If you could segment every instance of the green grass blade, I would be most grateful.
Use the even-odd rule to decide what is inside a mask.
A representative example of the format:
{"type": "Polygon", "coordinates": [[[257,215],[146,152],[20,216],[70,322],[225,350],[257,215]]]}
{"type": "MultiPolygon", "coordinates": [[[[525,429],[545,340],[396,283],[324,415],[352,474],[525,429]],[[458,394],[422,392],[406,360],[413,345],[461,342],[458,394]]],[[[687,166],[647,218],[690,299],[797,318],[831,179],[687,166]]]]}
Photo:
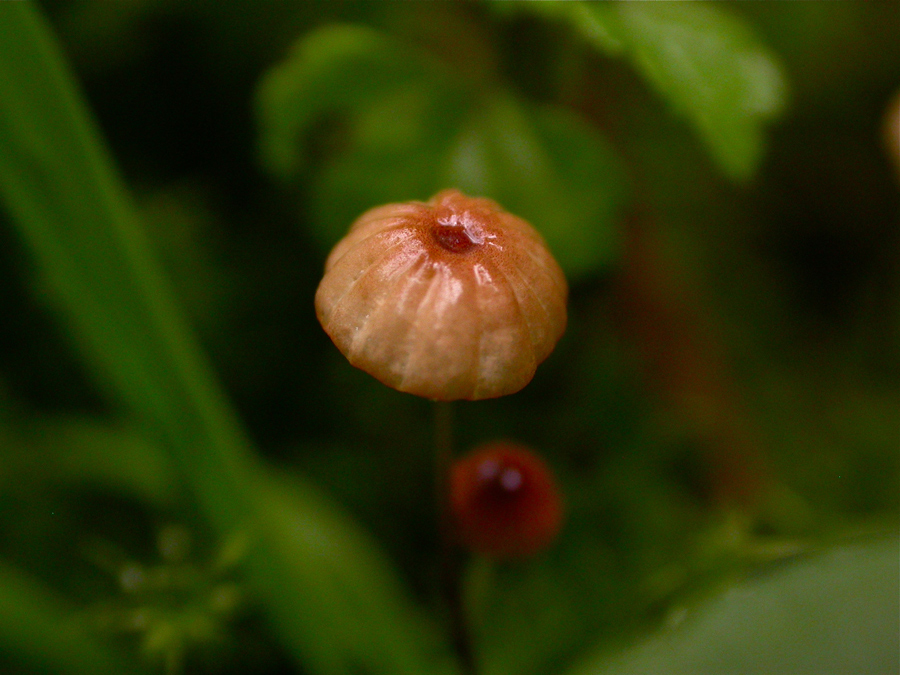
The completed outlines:
{"type": "Polygon", "coordinates": [[[124,188],[80,98],[58,48],[33,4],[22,2],[0,6],[0,197],[33,260],[41,287],[78,344],[88,366],[111,400],[128,408],[169,452],[211,523],[224,535],[237,528],[247,528],[256,543],[247,569],[285,644],[314,673],[340,673],[356,666],[372,673],[432,673],[434,660],[420,641],[414,613],[394,572],[353,521],[341,516],[325,497],[300,498],[307,486],[298,482],[295,496],[273,491],[185,321],[179,311],[124,188]],[[316,541],[297,536],[300,531],[322,531],[331,543],[323,555],[316,541]]]}
{"type": "Polygon", "coordinates": [[[114,400],[122,402],[170,442],[180,442],[189,462],[200,462],[209,451],[237,455],[243,443],[236,423],[228,409],[152,255],[129,198],[111,164],[55,46],[31,3],[13,3],[0,10],[0,194],[36,263],[47,293],[78,342],[94,373],[114,400]]]}

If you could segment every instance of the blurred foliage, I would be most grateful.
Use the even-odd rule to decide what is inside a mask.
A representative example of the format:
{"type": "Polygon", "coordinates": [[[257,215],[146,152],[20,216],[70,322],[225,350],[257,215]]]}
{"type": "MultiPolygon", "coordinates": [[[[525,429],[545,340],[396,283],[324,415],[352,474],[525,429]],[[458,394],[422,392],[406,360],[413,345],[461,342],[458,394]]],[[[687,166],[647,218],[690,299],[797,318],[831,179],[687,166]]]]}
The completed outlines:
{"type": "Polygon", "coordinates": [[[489,72],[468,73],[464,80],[447,64],[431,62],[399,40],[368,28],[346,25],[330,25],[303,36],[284,63],[269,72],[258,96],[263,160],[273,173],[286,178],[297,173],[304,162],[300,142],[327,113],[342,113],[354,127],[347,131],[350,147],[324,169],[314,184],[314,221],[322,227],[321,239],[326,251],[343,235],[349,222],[370,205],[418,198],[423,200],[450,184],[470,194],[490,195],[512,211],[538,223],[569,277],[593,271],[610,259],[615,219],[623,196],[623,178],[612,152],[591,127],[560,107],[537,108],[526,105],[500,89],[489,72]]]}
{"type": "Polygon", "coordinates": [[[587,41],[606,53],[626,56],[636,69],[680,112],[692,121],[723,170],[734,178],[748,179],[759,165],[763,143],[762,134],[764,123],[779,113],[784,105],[786,83],[779,63],[755,37],[746,24],[712,4],[694,6],[672,3],[656,6],[634,3],[511,3],[497,7],[536,12],[540,15],[560,18],[587,41]]]}
{"type": "Polygon", "coordinates": [[[900,186],[882,137],[887,106],[900,87],[900,5],[891,3],[712,4],[706,3],[425,3],[47,0],[41,3],[0,3],[0,212],[4,329],[0,335],[0,664],[2,672],[399,673],[456,672],[439,587],[428,402],[389,390],[344,362],[315,322],[312,301],[326,252],[362,210],[388,201],[424,199],[449,186],[494,198],[543,232],[572,282],[569,332],[529,386],[515,397],[456,406],[459,450],[504,436],[540,449],[560,474],[569,519],[558,545],[537,559],[516,565],[468,561],[463,591],[484,673],[697,672],[860,672],[896,672],[900,406],[900,186]]]}
{"type": "Polygon", "coordinates": [[[900,619],[891,604],[877,601],[880,596],[897,597],[900,589],[896,572],[897,546],[893,539],[866,546],[851,545],[814,560],[791,561],[729,591],[692,617],[689,612],[672,613],[667,631],[626,654],[608,662],[588,662],[573,674],[607,673],[611,675],[640,674],[649,672],[726,674],[740,672],[748,675],[770,673],[888,673],[897,665],[896,636],[900,630],[900,619]]]}

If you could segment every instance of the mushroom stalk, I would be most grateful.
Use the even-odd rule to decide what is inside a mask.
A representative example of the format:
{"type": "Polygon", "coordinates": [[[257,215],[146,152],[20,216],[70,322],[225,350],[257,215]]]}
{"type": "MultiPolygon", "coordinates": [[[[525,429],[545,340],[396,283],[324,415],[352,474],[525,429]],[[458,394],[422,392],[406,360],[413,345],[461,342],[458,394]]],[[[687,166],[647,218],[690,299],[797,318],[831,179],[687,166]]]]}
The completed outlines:
{"type": "Polygon", "coordinates": [[[443,597],[449,614],[450,630],[454,649],[459,659],[463,674],[473,675],[477,673],[466,614],[462,599],[461,584],[461,561],[456,545],[456,539],[450,505],[450,472],[453,461],[453,403],[446,401],[434,401],[435,419],[435,502],[438,514],[438,528],[440,540],[440,572],[443,597]]]}

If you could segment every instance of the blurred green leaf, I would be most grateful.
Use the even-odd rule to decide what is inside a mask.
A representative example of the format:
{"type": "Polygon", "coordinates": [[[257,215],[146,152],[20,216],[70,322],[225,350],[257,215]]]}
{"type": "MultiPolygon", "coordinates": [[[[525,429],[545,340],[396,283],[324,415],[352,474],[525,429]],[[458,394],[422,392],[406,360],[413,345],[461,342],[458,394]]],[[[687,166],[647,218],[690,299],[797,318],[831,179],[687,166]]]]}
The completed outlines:
{"type": "Polygon", "coordinates": [[[114,675],[141,672],[129,665],[123,658],[98,641],[87,631],[74,610],[67,607],[36,580],[4,563],[0,563],[0,633],[0,651],[6,656],[34,668],[34,672],[107,674],[114,675]]]}
{"type": "Polygon", "coordinates": [[[428,673],[435,656],[414,637],[421,634],[399,581],[352,521],[332,515],[333,506],[323,497],[306,497],[301,482],[294,497],[273,489],[252,455],[251,448],[180,313],[134,213],[134,209],[105,152],[50,33],[32,3],[14,3],[0,11],[0,191],[18,231],[35,260],[44,291],[71,328],[84,354],[110,399],[128,408],[171,455],[204,512],[222,536],[244,528],[259,540],[250,561],[251,577],[287,646],[312,673],[342,673],[354,668],[387,673],[428,673]]]}
{"type": "Polygon", "coordinates": [[[593,128],[565,110],[556,107],[532,108],[500,90],[485,91],[481,83],[462,81],[421,53],[408,50],[398,41],[367,28],[333,25],[302,37],[284,63],[274,67],[263,80],[258,96],[263,160],[276,175],[298,170],[302,138],[316,129],[314,121],[338,110],[350,123],[346,147],[334,150],[314,178],[313,203],[317,235],[324,248],[332,246],[361,212],[381,203],[426,198],[451,185],[473,194],[494,198],[509,210],[530,220],[546,237],[567,274],[577,276],[593,270],[609,260],[614,249],[614,220],[624,197],[624,182],[613,152],[593,128]]]}
{"type": "Polygon", "coordinates": [[[535,224],[544,236],[570,280],[597,269],[612,259],[617,245],[614,223],[626,196],[623,174],[614,154],[595,130],[572,113],[555,106],[533,108],[512,98],[497,95],[476,110],[454,142],[445,168],[446,182],[471,193],[490,195],[511,211],[535,224]]]}
{"type": "Polygon", "coordinates": [[[301,37],[283,62],[273,67],[262,79],[257,97],[261,155],[266,168],[284,179],[307,167],[303,150],[317,124],[336,115],[351,124],[344,152],[337,148],[319,148],[328,158],[320,172],[313,176],[314,234],[325,251],[343,236],[352,221],[365,210],[381,203],[427,198],[443,186],[439,185],[436,154],[446,147],[470,104],[470,97],[440,65],[398,41],[375,30],[361,26],[337,25],[323,27],[301,37]]]}
{"type": "Polygon", "coordinates": [[[20,448],[28,450],[9,458],[11,474],[64,485],[86,484],[124,493],[156,505],[173,504],[181,486],[180,479],[167,453],[135,430],[122,426],[106,425],[80,417],[58,417],[53,419],[33,420],[16,440],[20,448]]]}
{"type": "Polygon", "coordinates": [[[294,479],[289,480],[270,474],[259,474],[253,485],[259,541],[252,560],[257,579],[269,597],[280,628],[313,659],[317,672],[346,673],[363,668],[368,672],[397,673],[443,673],[453,669],[433,629],[403,599],[403,591],[389,564],[372,540],[310,484],[294,479]]]}
{"type": "MultiPolygon", "coordinates": [[[[383,96],[393,96],[395,91],[421,86],[428,78],[439,77],[436,64],[425,62],[423,56],[373,29],[352,25],[330,25],[313,31],[301,37],[283,61],[271,69],[262,79],[258,93],[257,108],[260,130],[260,153],[266,168],[285,179],[303,168],[306,160],[301,142],[307,129],[325,114],[335,112],[363,114],[373,101],[383,96]]],[[[408,115],[407,101],[393,99],[386,112],[401,120],[408,115]]],[[[392,127],[402,136],[416,133],[416,124],[392,127]]],[[[376,142],[403,143],[404,138],[368,139],[376,142]]]]}
{"type": "Polygon", "coordinates": [[[314,188],[312,198],[315,232],[323,250],[327,250],[344,235],[352,222],[364,211],[379,204],[428,198],[444,186],[439,175],[439,157],[445,153],[468,107],[467,103],[456,104],[452,88],[444,89],[424,81],[388,91],[369,101],[368,107],[356,117],[352,143],[345,151],[334,153],[311,180],[314,188]]]}
{"type": "MultiPolygon", "coordinates": [[[[56,47],[30,2],[4,6],[0,23],[0,193],[21,236],[35,258],[41,277],[42,299],[52,303],[79,342],[95,376],[113,399],[149,421],[155,432],[183,442],[190,433],[219,435],[231,445],[239,434],[208,367],[173,300],[126,193],[73,86],[56,47]]],[[[208,441],[183,448],[195,460],[208,449],[208,441]]]]}
{"type": "MultiPolygon", "coordinates": [[[[558,672],[562,664],[568,663],[574,648],[583,642],[588,625],[595,625],[588,613],[578,612],[586,604],[613,600],[594,588],[581,587],[581,579],[564,574],[573,571],[553,560],[544,559],[507,569],[485,569],[486,561],[476,561],[467,581],[472,596],[472,586],[483,585],[482,598],[475,598],[473,610],[473,631],[477,638],[479,663],[485,675],[531,675],[537,673],[558,672]],[[488,579],[477,579],[477,575],[490,574],[488,579]]],[[[594,569],[608,571],[602,559],[594,569]]]]}
{"type": "Polygon", "coordinates": [[[737,586],[703,607],[687,611],[680,624],[613,659],[606,655],[590,659],[571,671],[569,675],[683,674],[763,674],[820,675],[824,673],[851,673],[861,675],[895,673],[900,669],[900,618],[896,607],[900,588],[900,542],[893,538],[868,544],[848,546],[823,555],[788,563],[771,573],[737,586]]]}
{"type": "Polygon", "coordinates": [[[587,40],[606,53],[623,56],[682,114],[694,124],[716,161],[728,176],[736,180],[745,180],[751,176],[760,162],[764,145],[763,130],[766,122],[775,117],[784,106],[787,88],[785,76],[778,61],[755,36],[746,23],[717,6],[707,3],[553,3],[548,7],[531,7],[548,3],[525,3],[524,7],[564,19],[587,40]]]}

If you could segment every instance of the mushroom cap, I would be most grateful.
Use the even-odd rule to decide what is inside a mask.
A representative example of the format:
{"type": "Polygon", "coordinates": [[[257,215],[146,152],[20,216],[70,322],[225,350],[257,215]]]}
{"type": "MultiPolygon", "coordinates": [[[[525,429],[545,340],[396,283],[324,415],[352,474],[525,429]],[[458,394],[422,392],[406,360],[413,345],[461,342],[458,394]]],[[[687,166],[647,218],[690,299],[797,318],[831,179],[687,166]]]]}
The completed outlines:
{"type": "Polygon", "coordinates": [[[898,177],[900,177],[900,90],[892,98],[885,115],[884,128],[884,135],[885,143],[892,161],[895,163],[895,167],[898,171],[898,177]]]}
{"type": "Polygon", "coordinates": [[[522,445],[501,441],[483,445],[456,461],[450,471],[450,507],[459,543],[474,551],[498,559],[511,559],[528,557],[548,547],[559,533],[563,519],[563,502],[557,482],[550,468],[537,454],[522,445]]]}
{"type": "Polygon", "coordinates": [[[532,379],[537,366],[550,354],[566,328],[567,285],[562,272],[540,235],[525,221],[506,212],[490,199],[468,197],[455,190],[444,190],[427,202],[408,202],[377,207],[363,214],[329,255],[315,301],[317,315],[323,328],[349,362],[394,389],[437,400],[484,399],[516,393],[532,379]]]}

